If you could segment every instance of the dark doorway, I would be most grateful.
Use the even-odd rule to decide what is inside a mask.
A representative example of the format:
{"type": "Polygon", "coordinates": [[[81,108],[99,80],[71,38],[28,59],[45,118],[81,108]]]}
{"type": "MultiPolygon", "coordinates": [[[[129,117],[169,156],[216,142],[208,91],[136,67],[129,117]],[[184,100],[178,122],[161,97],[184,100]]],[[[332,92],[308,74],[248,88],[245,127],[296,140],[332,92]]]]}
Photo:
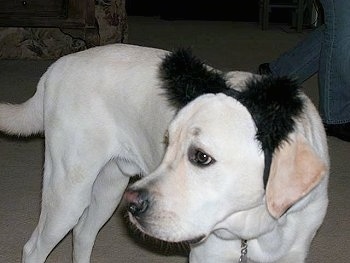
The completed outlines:
{"type": "Polygon", "coordinates": [[[157,0],[126,0],[126,7],[128,15],[154,16],[159,15],[162,19],[173,20],[183,19],[196,20],[219,20],[242,21],[258,21],[259,5],[258,7],[259,0],[232,1],[222,0],[209,1],[211,2],[196,0],[169,0],[165,1],[157,0]]]}

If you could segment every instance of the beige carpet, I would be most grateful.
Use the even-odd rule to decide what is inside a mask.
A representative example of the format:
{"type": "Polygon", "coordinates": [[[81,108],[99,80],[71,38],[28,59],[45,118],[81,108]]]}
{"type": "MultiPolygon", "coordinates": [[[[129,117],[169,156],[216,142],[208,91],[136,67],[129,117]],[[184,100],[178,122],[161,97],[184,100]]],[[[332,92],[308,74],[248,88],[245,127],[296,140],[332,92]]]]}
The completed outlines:
{"type": "MultiPolygon", "coordinates": [[[[162,21],[156,18],[129,17],[129,42],[135,44],[170,49],[181,46],[192,47],[195,53],[212,66],[224,70],[256,70],[258,64],[268,61],[290,47],[307,33],[298,34],[284,26],[273,26],[269,31],[262,31],[253,23],[194,21],[162,21]]],[[[21,139],[0,135],[0,263],[20,262],[21,250],[36,225],[39,214],[42,166],[43,162],[43,138],[21,139]]],[[[315,239],[307,263],[348,263],[350,256],[350,207],[349,203],[350,171],[350,144],[334,138],[329,138],[329,144],[331,160],[330,197],[330,204],[326,220],[315,239]]],[[[121,213],[118,209],[114,215],[101,231],[96,242],[92,257],[92,262],[101,263],[121,262],[143,263],[153,262],[184,263],[188,260],[183,255],[166,255],[156,252],[152,244],[153,249],[148,249],[145,245],[135,241],[128,232],[121,213]]],[[[52,61],[5,61],[0,61],[0,101],[22,102],[31,96],[41,75],[52,61]]],[[[71,237],[69,234],[57,247],[49,257],[47,262],[64,263],[71,262],[71,237]]],[[[315,77],[305,83],[305,90],[317,105],[317,81],[315,77]]],[[[168,250],[164,247],[160,247],[163,252],[168,250]]]]}

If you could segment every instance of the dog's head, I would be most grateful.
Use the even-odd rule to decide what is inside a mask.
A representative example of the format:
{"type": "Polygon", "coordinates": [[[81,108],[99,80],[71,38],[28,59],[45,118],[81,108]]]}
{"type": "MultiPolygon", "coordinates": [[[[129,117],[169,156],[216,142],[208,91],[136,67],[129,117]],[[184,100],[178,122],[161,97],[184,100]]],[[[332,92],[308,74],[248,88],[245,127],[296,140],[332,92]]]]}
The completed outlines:
{"type": "Polygon", "coordinates": [[[191,240],[206,236],[215,229],[216,225],[235,213],[251,209],[265,202],[271,215],[277,218],[315,187],[325,174],[325,165],[317,155],[305,138],[296,132],[296,120],[301,117],[303,110],[303,99],[294,81],[284,78],[253,78],[246,83],[246,88],[240,91],[231,88],[221,73],[207,67],[185,50],[181,50],[166,56],[161,67],[161,76],[166,94],[172,105],[180,109],[168,129],[168,146],[163,161],[153,173],[131,186],[125,194],[131,219],[143,232],[160,239],[168,241],[178,241],[191,240]]]}

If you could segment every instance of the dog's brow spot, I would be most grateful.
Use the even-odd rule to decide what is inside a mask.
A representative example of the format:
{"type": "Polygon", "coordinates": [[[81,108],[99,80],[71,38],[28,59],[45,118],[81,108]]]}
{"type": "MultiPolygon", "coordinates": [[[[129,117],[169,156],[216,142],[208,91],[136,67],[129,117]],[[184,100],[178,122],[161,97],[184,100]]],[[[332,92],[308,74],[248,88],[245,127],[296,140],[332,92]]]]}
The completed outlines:
{"type": "Polygon", "coordinates": [[[192,134],[195,136],[199,136],[200,132],[201,134],[201,129],[197,127],[195,127],[194,129],[193,127],[192,134]]]}
{"type": "Polygon", "coordinates": [[[172,171],[174,169],[172,164],[169,164],[167,167],[167,169],[168,171],[172,171]]]}

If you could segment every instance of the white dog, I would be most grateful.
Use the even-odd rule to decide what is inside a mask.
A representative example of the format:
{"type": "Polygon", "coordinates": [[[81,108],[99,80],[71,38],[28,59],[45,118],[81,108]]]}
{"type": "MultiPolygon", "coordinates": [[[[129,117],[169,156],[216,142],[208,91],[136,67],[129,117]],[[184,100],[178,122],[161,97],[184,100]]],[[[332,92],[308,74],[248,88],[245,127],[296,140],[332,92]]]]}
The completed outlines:
{"type": "Polygon", "coordinates": [[[38,225],[23,250],[23,263],[42,263],[60,240],[72,229],[74,238],[73,261],[77,263],[89,262],[92,248],[98,231],[113,213],[121,198],[131,176],[138,174],[146,175],[155,170],[150,176],[136,184],[125,194],[134,220],[145,232],[164,240],[177,241],[200,239],[200,243],[193,245],[190,262],[232,262],[241,256],[240,240],[248,240],[248,253],[244,255],[257,262],[303,262],[312,239],[326,212],[327,202],[328,157],[325,136],[319,116],[309,100],[299,92],[293,97],[297,102],[287,100],[287,104],[297,108],[295,112],[287,110],[279,104],[275,110],[282,115],[282,121],[271,125],[278,130],[270,139],[259,133],[262,125],[250,94],[244,91],[262,86],[269,88],[277,83],[293,86],[288,80],[251,80],[252,75],[247,73],[221,73],[209,68],[184,51],[178,51],[173,57],[168,51],[118,44],[92,49],[63,57],[51,66],[39,81],[36,94],[21,105],[0,104],[0,130],[10,134],[25,135],[45,133],[45,159],[41,213],[38,225]],[[195,99],[179,113],[169,127],[169,144],[167,152],[161,164],[165,149],[164,135],[179,106],[183,106],[195,99]],[[278,126],[287,126],[280,134],[278,126]],[[267,186],[263,183],[264,170],[267,186]]]}
{"type": "Polygon", "coordinates": [[[246,79],[242,81],[243,74],[227,74],[228,82],[217,72],[205,66],[186,52],[179,52],[167,56],[161,66],[161,77],[165,91],[171,103],[181,109],[169,126],[168,135],[168,147],[160,165],[153,173],[132,185],[125,195],[128,205],[131,219],[141,231],[160,239],[174,242],[188,240],[193,243],[190,258],[191,263],[216,263],[249,262],[272,262],[297,263],[304,262],[311,242],[325,215],[328,201],[327,194],[328,170],[329,166],[326,139],[322,123],[315,108],[307,97],[301,93],[294,81],[287,78],[257,77],[245,75],[246,79]]]}

